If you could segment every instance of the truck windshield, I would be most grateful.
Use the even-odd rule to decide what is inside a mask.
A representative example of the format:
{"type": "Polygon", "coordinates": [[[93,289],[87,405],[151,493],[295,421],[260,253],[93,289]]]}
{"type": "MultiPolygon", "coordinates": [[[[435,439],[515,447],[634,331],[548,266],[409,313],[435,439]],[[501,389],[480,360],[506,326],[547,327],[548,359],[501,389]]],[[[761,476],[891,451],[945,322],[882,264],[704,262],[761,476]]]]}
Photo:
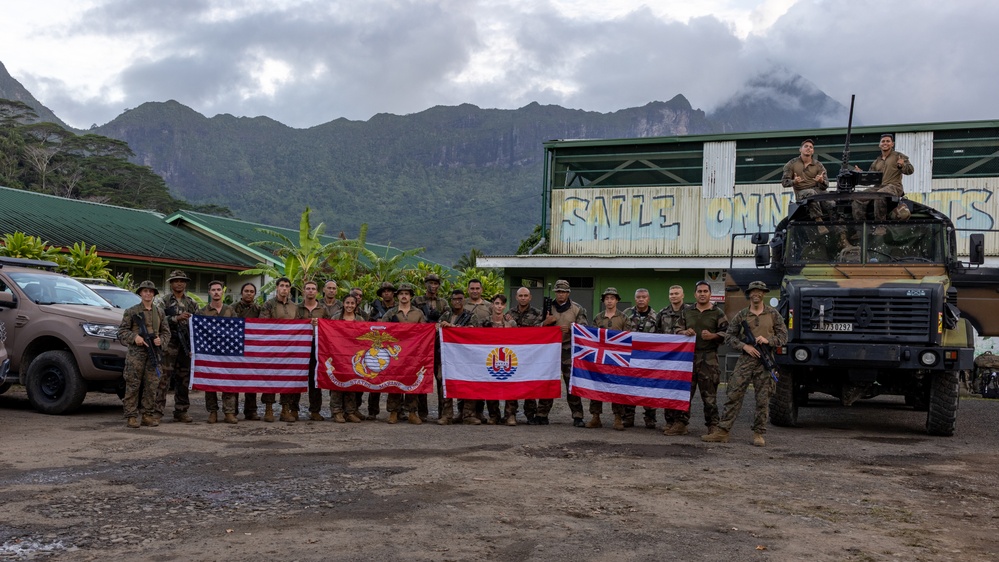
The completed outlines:
{"type": "Polygon", "coordinates": [[[10,274],[10,276],[28,298],[37,304],[65,304],[109,307],[108,303],[90,289],[74,279],[57,275],[40,273],[19,272],[10,274]]]}
{"type": "Polygon", "coordinates": [[[947,250],[945,224],[930,220],[910,220],[899,223],[796,223],[788,226],[785,247],[785,264],[789,266],[802,266],[812,264],[872,264],[923,263],[942,264],[946,262],[947,250]]]}

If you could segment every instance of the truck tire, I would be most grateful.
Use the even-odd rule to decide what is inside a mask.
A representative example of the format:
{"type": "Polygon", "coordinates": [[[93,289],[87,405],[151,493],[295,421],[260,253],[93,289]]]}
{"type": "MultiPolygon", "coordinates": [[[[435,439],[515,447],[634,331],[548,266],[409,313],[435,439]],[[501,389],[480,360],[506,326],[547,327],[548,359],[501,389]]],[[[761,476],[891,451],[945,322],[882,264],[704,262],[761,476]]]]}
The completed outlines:
{"type": "Polygon", "coordinates": [[[73,355],[69,351],[59,350],[45,352],[36,357],[29,366],[25,384],[29,401],[37,411],[47,414],[60,414],[69,413],[79,408],[85,397],[87,388],[80,374],[73,355]]]}
{"type": "Polygon", "coordinates": [[[782,371],[770,400],[769,414],[770,424],[781,427],[793,427],[797,425],[798,406],[795,396],[797,390],[792,371],[782,371]]]}
{"type": "Polygon", "coordinates": [[[930,389],[929,406],[926,425],[927,431],[930,435],[943,436],[952,436],[956,426],[957,413],[959,402],[959,377],[957,371],[947,371],[933,376],[930,389]]]}

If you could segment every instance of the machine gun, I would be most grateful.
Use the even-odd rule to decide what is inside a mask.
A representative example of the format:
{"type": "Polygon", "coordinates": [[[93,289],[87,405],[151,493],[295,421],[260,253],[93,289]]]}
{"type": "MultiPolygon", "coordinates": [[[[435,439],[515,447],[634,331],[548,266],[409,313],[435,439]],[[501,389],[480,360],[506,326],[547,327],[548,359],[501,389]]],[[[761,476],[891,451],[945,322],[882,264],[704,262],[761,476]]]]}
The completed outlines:
{"type": "Polygon", "coordinates": [[[151,336],[148,331],[143,315],[137,313],[133,315],[132,320],[138,327],[139,334],[143,339],[147,346],[147,360],[151,361],[158,379],[162,376],[160,368],[159,347],[153,343],[155,336],[151,336]]]}
{"type": "Polygon", "coordinates": [[[861,171],[850,166],[850,141],[852,129],[852,122],[854,107],[855,95],[851,95],[851,102],[848,121],[848,125],[841,167],[837,177],[837,191],[842,192],[852,192],[857,186],[878,185],[882,182],[882,172],[869,172],[861,171]]]}
{"type": "Polygon", "coordinates": [[[766,344],[761,344],[756,342],[756,338],[747,322],[744,319],[741,324],[744,336],[744,342],[749,345],[753,346],[760,354],[759,360],[763,366],[770,374],[775,381],[779,381],[779,373],[771,346],[766,344]]]}

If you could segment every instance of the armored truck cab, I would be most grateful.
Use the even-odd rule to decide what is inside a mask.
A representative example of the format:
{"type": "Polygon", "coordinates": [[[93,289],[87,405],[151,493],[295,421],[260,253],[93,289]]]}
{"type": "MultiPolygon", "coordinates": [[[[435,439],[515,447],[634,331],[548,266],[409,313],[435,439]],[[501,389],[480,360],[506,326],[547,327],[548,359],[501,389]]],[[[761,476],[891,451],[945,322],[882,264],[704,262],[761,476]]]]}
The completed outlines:
{"type": "Polygon", "coordinates": [[[806,403],[811,392],[823,392],[839,398],[844,405],[880,395],[901,395],[915,409],[928,411],[926,426],[929,434],[952,436],[957,417],[959,371],[973,368],[974,344],[972,322],[984,336],[996,330],[995,305],[998,274],[980,266],[984,259],[982,234],[970,235],[971,263],[961,263],[957,257],[957,237],[952,221],[936,209],[907,200],[866,192],[828,192],[812,198],[836,205],[831,217],[820,223],[810,219],[806,205],[792,205],[790,214],[778,224],[771,240],[768,234],[755,234],[757,268],[730,270],[726,307],[731,315],[746,304],[742,294],[752,280],[766,281],[788,326],[789,340],[774,352],[782,374],[770,406],[771,423],[787,426],[796,424],[799,405],[806,403]],[[878,197],[885,201],[892,217],[910,215],[907,220],[851,221],[853,203],[869,205],[878,197]]]}

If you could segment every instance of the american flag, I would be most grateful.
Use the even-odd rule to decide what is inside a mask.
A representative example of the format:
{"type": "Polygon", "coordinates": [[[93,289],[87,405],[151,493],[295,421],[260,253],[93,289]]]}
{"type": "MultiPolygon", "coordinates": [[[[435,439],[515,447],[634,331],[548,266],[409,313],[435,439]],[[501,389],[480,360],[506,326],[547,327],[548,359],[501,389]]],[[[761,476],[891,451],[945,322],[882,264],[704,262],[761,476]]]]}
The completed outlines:
{"type": "Polygon", "coordinates": [[[628,366],[631,358],[632,336],[631,332],[581,326],[573,323],[573,357],[593,363],[624,366],[628,366]]]}
{"type": "Polygon", "coordinates": [[[205,391],[232,392],[300,393],[308,391],[309,365],[312,354],[313,328],[309,320],[279,320],[192,316],[191,321],[191,388],[205,391]]]}

